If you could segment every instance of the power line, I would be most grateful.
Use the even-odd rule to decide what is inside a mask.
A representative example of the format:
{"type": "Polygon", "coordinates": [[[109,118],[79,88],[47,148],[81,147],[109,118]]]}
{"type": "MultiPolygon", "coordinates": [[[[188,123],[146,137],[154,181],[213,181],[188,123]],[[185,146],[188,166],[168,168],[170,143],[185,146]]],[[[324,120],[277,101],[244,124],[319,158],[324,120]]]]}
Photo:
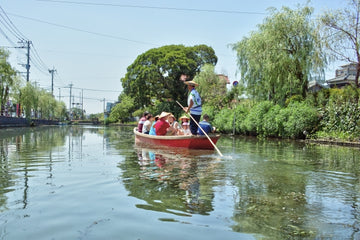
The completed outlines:
{"type": "Polygon", "coordinates": [[[99,3],[83,2],[85,1],[79,2],[71,1],[51,0],[38,0],[36,1],[45,2],[58,3],[71,4],[82,5],[103,6],[115,7],[130,8],[134,8],[151,9],[168,10],[181,11],[202,12],[216,13],[237,14],[241,14],[262,15],[266,15],[265,13],[261,12],[238,11],[234,10],[225,10],[207,9],[187,8],[165,7],[154,6],[138,5],[117,4],[107,3],[99,3]]]}
{"type": "MultiPolygon", "coordinates": [[[[98,89],[81,88],[79,87],[73,87],[71,88],[81,90],[92,91],[105,92],[109,92],[120,93],[121,91],[108,90],[98,89]]],[[[70,88],[67,86],[56,86],[54,87],[61,88],[70,88]]]]}
{"type": "Polygon", "coordinates": [[[33,43],[31,43],[32,47],[31,49],[34,57],[36,57],[33,59],[37,59],[36,60],[40,65],[40,66],[42,69],[43,70],[46,72],[49,68],[47,66],[43,61],[38,53],[38,52],[35,47],[33,43]]]}
{"type": "Polygon", "coordinates": [[[93,91],[106,92],[110,92],[119,93],[122,91],[107,90],[94,89],[80,88],[75,88],[74,86],[74,89],[81,89],[89,91],[93,91]]]}
{"type": "Polygon", "coordinates": [[[1,29],[0,27],[0,33],[12,44],[14,48],[21,49],[22,47],[22,49],[26,48],[27,50],[26,57],[27,55],[27,63],[25,64],[19,64],[25,67],[27,69],[27,73],[26,80],[29,81],[30,62],[41,72],[45,74],[47,74],[48,69],[45,63],[43,62],[35,48],[34,44],[23,34],[21,32],[13,23],[4,10],[0,5],[0,24],[5,28],[1,29]],[[3,31],[5,30],[12,35],[17,39],[18,43],[22,44],[24,45],[20,47],[16,46],[16,43],[3,31]],[[30,51],[32,54],[32,58],[30,58],[30,51]]]}
{"type": "Polygon", "coordinates": [[[6,13],[0,5],[0,16],[3,20],[3,22],[0,18],[0,21],[4,27],[20,41],[25,40],[27,40],[25,36],[20,32],[12,22],[9,17],[8,17],[6,13]]]}
{"type": "Polygon", "coordinates": [[[146,42],[130,39],[107,34],[99,33],[81,29],[69,26],[59,24],[46,21],[38,19],[27,17],[11,13],[8,13],[8,14],[16,17],[25,19],[42,23],[59,27],[75,31],[82,32],[90,34],[114,39],[127,41],[137,43],[149,45],[157,46],[157,44],[146,42]]]}
{"type": "Polygon", "coordinates": [[[16,46],[17,46],[15,42],[10,39],[4,31],[0,28],[0,32],[2,36],[3,35],[9,42],[12,46],[12,47],[16,48],[16,46]]]}
{"type": "Polygon", "coordinates": [[[10,24],[17,34],[24,40],[28,40],[25,35],[22,34],[21,31],[19,31],[17,27],[13,23],[6,13],[0,5],[0,8],[3,13],[10,23],[10,24]]]}

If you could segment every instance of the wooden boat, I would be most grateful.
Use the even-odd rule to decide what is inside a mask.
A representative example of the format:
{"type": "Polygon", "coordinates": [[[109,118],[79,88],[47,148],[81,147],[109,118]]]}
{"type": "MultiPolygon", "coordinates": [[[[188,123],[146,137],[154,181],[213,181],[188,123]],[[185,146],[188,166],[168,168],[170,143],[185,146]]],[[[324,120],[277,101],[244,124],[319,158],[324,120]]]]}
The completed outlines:
{"type": "MultiPolygon", "coordinates": [[[[214,149],[214,147],[206,136],[200,135],[194,135],[172,136],[157,136],[146,134],[141,133],[137,131],[137,128],[134,128],[135,139],[135,143],[139,144],[143,144],[153,146],[159,146],[176,147],[192,149],[214,149]]],[[[215,145],[220,136],[221,135],[209,135],[210,138],[215,145]]]]}

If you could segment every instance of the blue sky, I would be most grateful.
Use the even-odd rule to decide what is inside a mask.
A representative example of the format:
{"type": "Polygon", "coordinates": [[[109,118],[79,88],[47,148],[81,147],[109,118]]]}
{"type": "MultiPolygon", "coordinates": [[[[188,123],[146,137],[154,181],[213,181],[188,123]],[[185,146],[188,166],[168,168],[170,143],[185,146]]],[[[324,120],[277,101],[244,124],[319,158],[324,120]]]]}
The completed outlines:
{"type": "MultiPolygon", "coordinates": [[[[135,0],[57,0],[2,0],[0,5],[20,33],[33,43],[30,57],[36,62],[31,64],[30,75],[30,81],[45,89],[51,90],[51,75],[46,70],[56,68],[54,83],[54,95],[69,105],[70,84],[73,84],[72,94],[75,102],[79,102],[83,93],[84,107],[87,113],[98,113],[103,111],[104,102],[110,102],[115,101],[122,90],[120,80],[126,73],[126,68],[141,54],[152,48],[173,44],[182,44],[186,46],[205,44],[212,47],[218,57],[216,72],[228,75],[231,82],[238,80],[235,52],[228,45],[237,42],[257,29],[257,25],[262,23],[268,13],[267,8],[272,7],[279,9],[283,6],[294,8],[299,4],[305,5],[308,0],[224,0],[220,1],[204,0],[184,0],[180,1],[168,0],[139,1],[135,0]]],[[[11,65],[22,73],[26,70],[20,64],[26,63],[26,53],[24,49],[14,48],[20,46],[18,36],[4,27],[5,18],[0,20],[0,28],[4,33],[0,35],[0,46],[6,46],[11,53],[11,65]]],[[[314,17],[327,9],[338,9],[344,6],[344,0],[314,0],[309,3],[315,10],[314,17]]],[[[327,70],[328,76],[332,76],[337,65],[332,64],[327,70]]]]}

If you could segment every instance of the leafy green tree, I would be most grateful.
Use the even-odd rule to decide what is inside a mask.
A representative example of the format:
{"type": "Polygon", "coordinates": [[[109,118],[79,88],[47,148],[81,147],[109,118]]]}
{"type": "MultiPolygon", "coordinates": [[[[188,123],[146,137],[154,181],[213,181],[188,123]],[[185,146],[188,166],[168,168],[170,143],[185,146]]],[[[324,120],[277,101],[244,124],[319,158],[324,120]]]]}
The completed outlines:
{"type": "Polygon", "coordinates": [[[156,100],[163,102],[175,99],[176,100],[184,99],[186,88],[180,78],[182,74],[188,75],[191,80],[205,63],[216,65],[217,58],[213,49],[205,45],[198,45],[191,47],[186,47],[182,45],[170,45],[152,49],[138,56],[136,60],[128,67],[125,77],[121,79],[124,93],[134,99],[135,108],[145,108],[146,106],[153,105],[156,100]]]}
{"type": "Polygon", "coordinates": [[[196,75],[194,79],[199,85],[197,88],[200,94],[202,99],[202,103],[205,104],[216,107],[220,109],[224,103],[224,99],[227,91],[226,86],[226,82],[220,79],[220,78],[214,71],[215,67],[210,64],[205,64],[201,69],[201,71],[196,75]]]}
{"type": "Polygon", "coordinates": [[[323,76],[323,67],[325,63],[325,59],[320,50],[319,43],[319,37],[315,27],[315,23],[311,20],[312,8],[308,7],[298,8],[296,11],[284,6],[280,12],[275,9],[271,9],[270,16],[265,19],[264,23],[258,26],[258,30],[251,33],[250,37],[246,37],[241,41],[232,45],[233,49],[237,52],[238,64],[241,74],[241,79],[243,83],[247,88],[247,94],[255,99],[262,100],[271,100],[277,103],[283,104],[286,98],[298,94],[306,97],[308,81],[314,75],[323,76]]]}
{"type": "Polygon", "coordinates": [[[116,122],[120,120],[122,122],[127,122],[129,118],[130,116],[131,118],[131,111],[134,107],[134,99],[125,94],[121,96],[121,101],[112,108],[109,118],[111,122],[116,122]]]}
{"type": "Polygon", "coordinates": [[[78,120],[82,119],[83,114],[83,110],[80,108],[76,107],[72,107],[71,109],[72,117],[73,120],[78,120]]]}
{"type": "Polygon", "coordinates": [[[26,86],[22,87],[20,91],[20,103],[25,113],[26,118],[31,118],[31,112],[32,110],[37,108],[38,96],[36,88],[31,83],[27,82],[26,86]]]}
{"type": "Polygon", "coordinates": [[[55,115],[55,110],[57,105],[57,101],[54,98],[51,93],[47,92],[44,90],[40,90],[39,93],[39,111],[41,114],[41,118],[45,119],[49,119],[54,117],[55,115]]]}
{"type": "Polygon", "coordinates": [[[360,0],[348,0],[348,6],[343,8],[343,9],[327,11],[320,17],[320,31],[323,38],[325,49],[328,50],[331,60],[336,60],[345,61],[351,63],[357,63],[357,70],[355,80],[356,87],[359,87],[359,83],[358,79],[360,75],[360,0]]]}
{"type": "Polygon", "coordinates": [[[67,111],[66,104],[62,101],[57,101],[56,104],[55,110],[54,115],[55,113],[55,118],[60,119],[58,120],[63,120],[65,119],[67,115],[67,111]]]}
{"type": "Polygon", "coordinates": [[[0,111],[2,111],[5,103],[8,101],[10,95],[10,91],[16,86],[17,72],[12,68],[10,64],[7,60],[9,56],[8,52],[0,48],[0,111]]]}

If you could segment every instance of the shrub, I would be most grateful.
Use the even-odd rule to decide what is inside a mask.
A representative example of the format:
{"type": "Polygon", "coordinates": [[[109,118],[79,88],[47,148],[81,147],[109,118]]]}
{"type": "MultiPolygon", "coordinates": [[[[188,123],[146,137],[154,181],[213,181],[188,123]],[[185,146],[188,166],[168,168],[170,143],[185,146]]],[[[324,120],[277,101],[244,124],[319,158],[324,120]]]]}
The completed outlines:
{"type": "Polygon", "coordinates": [[[251,105],[250,105],[245,102],[245,103],[236,106],[235,111],[235,133],[246,134],[246,130],[244,124],[245,121],[244,121],[248,115],[251,109],[251,105]]]}
{"type": "Polygon", "coordinates": [[[280,118],[280,113],[281,109],[282,109],[280,105],[274,105],[274,106],[270,108],[268,112],[264,115],[263,124],[263,135],[266,137],[279,137],[283,131],[283,119],[280,118]]]}
{"type": "Polygon", "coordinates": [[[209,117],[211,122],[212,121],[214,120],[216,115],[217,115],[217,109],[216,111],[215,107],[208,105],[203,105],[202,108],[202,115],[207,114],[209,117]]]}
{"type": "Polygon", "coordinates": [[[281,109],[279,118],[278,119],[279,121],[283,121],[283,131],[281,134],[282,137],[297,138],[303,138],[308,133],[312,133],[314,129],[318,126],[319,118],[318,113],[316,108],[307,104],[303,102],[293,102],[287,108],[281,109]]]}
{"type": "Polygon", "coordinates": [[[270,101],[263,101],[258,103],[251,109],[249,113],[244,120],[242,125],[245,131],[251,135],[256,135],[260,134],[260,135],[264,133],[263,129],[263,120],[265,115],[274,104],[270,101]]]}
{"type": "Polygon", "coordinates": [[[217,128],[218,131],[223,132],[232,132],[233,128],[233,124],[234,112],[232,109],[224,108],[226,109],[222,109],[216,116],[214,120],[212,125],[217,128]]]}
{"type": "Polygon", "coordinates": [[[360,134],[360,118],[358,104],[350,102],[338,102],[330,101],[323,112],[323,117],[321,123],[321,127],[322,125],[324,131],[339,131],[357,134],[360,134]]]}
{"type": "Polygon", "coordinates": [[[285,106],[287,106],[292,103],[297,102],[302,102],[304,100],[302,96],[300,95],[294,95],[290,97],[291,98],[286,99],[285,104],[285,106]]]}

